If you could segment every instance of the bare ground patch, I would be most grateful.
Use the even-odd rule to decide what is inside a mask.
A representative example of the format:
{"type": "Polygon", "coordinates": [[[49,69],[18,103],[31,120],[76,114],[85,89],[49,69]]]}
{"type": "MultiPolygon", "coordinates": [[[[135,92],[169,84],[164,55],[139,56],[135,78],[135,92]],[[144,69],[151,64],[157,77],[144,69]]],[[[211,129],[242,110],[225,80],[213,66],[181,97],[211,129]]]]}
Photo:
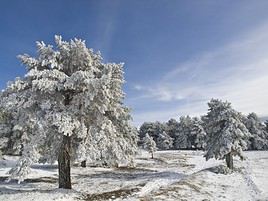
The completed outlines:
{"type": "Polygon", "coordinates": [[[112,200],[120,198],[122,199],[126,198],[130,195],[134,193],[139,191],[139,188],[133,188],[131,189],[121,189],[108,192],[106,192],[98,194],[89,194],[84,196],[84,200],[89,201],[99,201],[108,200],[112,200]]]}

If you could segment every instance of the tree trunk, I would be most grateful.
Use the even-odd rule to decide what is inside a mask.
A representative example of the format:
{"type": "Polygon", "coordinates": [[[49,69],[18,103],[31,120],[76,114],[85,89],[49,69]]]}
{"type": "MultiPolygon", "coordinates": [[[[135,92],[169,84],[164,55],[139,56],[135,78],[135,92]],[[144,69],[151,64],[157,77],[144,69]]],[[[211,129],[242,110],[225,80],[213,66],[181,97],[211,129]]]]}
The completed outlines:
{"type": "Polygon", "coordinates": [[[71,139],[69,136],[65,136],[64,134],[61,147],[59,151],[58,159],[58,163],[59,181],[59,188],[69,189],[73,188],[71,186],[70,165],[70,153],[71,143],[71,139]]]}
{"type": "Polygon", "coordinates": [[[19,152],[19,155],[22,156],[23,151],[24,147],[23,143],[22,145],[21,143],[21,148],[19,152]]]}
{"type": "Polygon", "coordinates": [[[152,151],[151,155],[151,159],[154,159],[154,153],[152,151]]]}
{"type": "Polygon", "coordinates": [[[227,166],[229,169],[233,169],[233,157],[231,152],[227,154],[226,157],[226,162],[227,166]]]}
{"type": "Polygon", "coordinates": [[[81,162],[81,167],[86,167],[86,160],[85,160],[81,162]]]}

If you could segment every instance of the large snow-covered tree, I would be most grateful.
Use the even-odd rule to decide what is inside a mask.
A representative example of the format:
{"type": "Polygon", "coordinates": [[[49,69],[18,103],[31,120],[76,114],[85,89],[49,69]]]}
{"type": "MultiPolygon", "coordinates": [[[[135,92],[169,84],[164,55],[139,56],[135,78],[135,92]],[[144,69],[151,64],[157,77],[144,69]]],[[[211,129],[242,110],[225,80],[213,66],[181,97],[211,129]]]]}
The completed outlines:
{"type": "Polygon", "coordinates": [[[248,149],[255,150],[260,150],[267,149],[268,147],[268,134],[266,130],[265,125],[261,122],[256,113],[250,113],[245,120],[245,124],[247,128],[251,134],[251,137],[249,138],[248,145],[248,149]]]}
{"type": "Polygon", "coordinates": [[[243,123],[242,115],[231,107],[231,103],[215,99],[212,99],[208,104],[209,110],[205,118],[202,118],[205,120],[207,136],[208,137],[205,156],[207,160],[211,158],[221,159],[225,159],[228,167],[233,170],[233,156],[239,156],[242,160],[243,158],[242,150],[247,148],[247,140],[250,135],[249,131],[243,123]]]}
{"type": "Polygon", "coordinates": [[[60,36],[55,36],[56,48],[41,42],[37,42],[37,57],[31,57],[25,54],[18,57],[26,67],[27,72],[24,78],[19,78],[9,84],[7,88],[1,95],[1,106],[11,113],[17,121],[14,126],[20,126],[20,132],[24,134],[24,142],[22,152],[22,156],[16,167],[10,171],[11,178],[17,178],[21,180],[26,176],[32,163],[40,160],[48,162],[58,161],[59,171],[59,188],[71,188],[70,165],[71,158],[80,161],[100,160],[109,165],[116,165],[122,160],[131,160],[136,151],[136,143],[137,139],[135,130],[129,123],[130,117],[128,108],[124,107],[122,102],[124,95],[122,91],[123,77],[122,64],[108,63],[103,63],[99,53],[95,53],[86,47],[85,41],[78,39],[71,40],[70,42],[63,41],[60,36]]]}
{"type": "Polygon", "coordinates": [[[156,144],[153,138],[154,137],[152,137],[147,133],[143,139],[143,145],[144,149],[148,151],[151,155],[152,160],[154,158],[154,154],[156,150],[156,144]]]}

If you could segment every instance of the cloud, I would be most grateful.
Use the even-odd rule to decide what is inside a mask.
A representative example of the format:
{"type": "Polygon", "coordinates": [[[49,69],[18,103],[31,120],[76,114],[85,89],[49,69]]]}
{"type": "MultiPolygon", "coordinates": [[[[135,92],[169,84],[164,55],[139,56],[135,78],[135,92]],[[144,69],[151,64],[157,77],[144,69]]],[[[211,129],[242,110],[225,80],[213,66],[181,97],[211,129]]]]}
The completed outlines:
{"type": "Polygon", "coordinates": [[[114,2],[107,5],[107,3],[105,4],[104,2],[100,2],[99,6],[100,6],[99,10],[102,11],[109,6],[110,8],[107,15],[104,15],[103,12],[99,12],[97,16],[96,17],[98,22],[103,22],[98,24],[97,28],[101,33],[99,37],[101,38],[97,41],[98,43],[99,49],[102,50],[102,53],[106,59],[108,58],[110,53],[114,37],[117,31],[118,20],[121,7],[121,5],[119,1],[114,1],[114,2]],[[106,54],[106,55],[103,54],[107,53],[106,54]]]}
{"type": "Polygon", "coordinates": [[[133,89],[134,87],[134,89],[139,91],[143,89],[144,88],[140,85],[134,85],[133,89]]]}
{"type": "Polygon", "coordinates": [[[268,115],[268,58],[268,25],[267,23],[259,27],[249,33],[239,35],[236,40],[220,48],[203,53],[194,57],[190,60],[179,64],[170,71],[165,74],[160,81],[149,86],[137,85],[141,99],[148,102],[155,101],[172,104],[175,108],[168,110],[161,108],[159,110],[142,112],[134,115],[134,120],[141,122],[141,120],[166,120],[175,115],[184,114],[197,114],[206,112],[206,102],[212,98],[218,98],[230,101],[236,109],[245,113],[253,111],[262,116],[268,115]]]}

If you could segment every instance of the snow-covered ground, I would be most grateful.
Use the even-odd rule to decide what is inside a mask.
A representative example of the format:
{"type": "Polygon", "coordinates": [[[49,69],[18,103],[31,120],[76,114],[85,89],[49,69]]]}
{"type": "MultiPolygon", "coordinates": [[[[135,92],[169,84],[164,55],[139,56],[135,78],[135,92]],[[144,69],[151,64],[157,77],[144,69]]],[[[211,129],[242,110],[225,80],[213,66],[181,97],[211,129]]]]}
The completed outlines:
{"type": "Polygon", "coordinates": [[[268,200],[268,151],[246,152],[247,160],[243,161],[235,159],[234,164],[236,168],[233,173],[224,174],[225,168],[223,161],[210,160],[206,162],[202,155],[203,153],[199,151],[160,151],[155,154],[155,159],[150,159],[150,155],[143,151],[136,157],[136,168],[92,168],[72,167],[72,176],[73,190],[65,190],[57,188],[57,166],[41,165],[37,164],[32,167],[32,172],[26,180],[20,184],[14,181],[7,183],[5,181],[7,177],[6,173],[14,163],[15,157],[4,156],[0,161],[0,201],[28,200],[48,201],[51,200],[93,200],[139,200],[143,201],[156,200],[218,200],[239,200],[243,201],[254,200],[268,200]]]}

